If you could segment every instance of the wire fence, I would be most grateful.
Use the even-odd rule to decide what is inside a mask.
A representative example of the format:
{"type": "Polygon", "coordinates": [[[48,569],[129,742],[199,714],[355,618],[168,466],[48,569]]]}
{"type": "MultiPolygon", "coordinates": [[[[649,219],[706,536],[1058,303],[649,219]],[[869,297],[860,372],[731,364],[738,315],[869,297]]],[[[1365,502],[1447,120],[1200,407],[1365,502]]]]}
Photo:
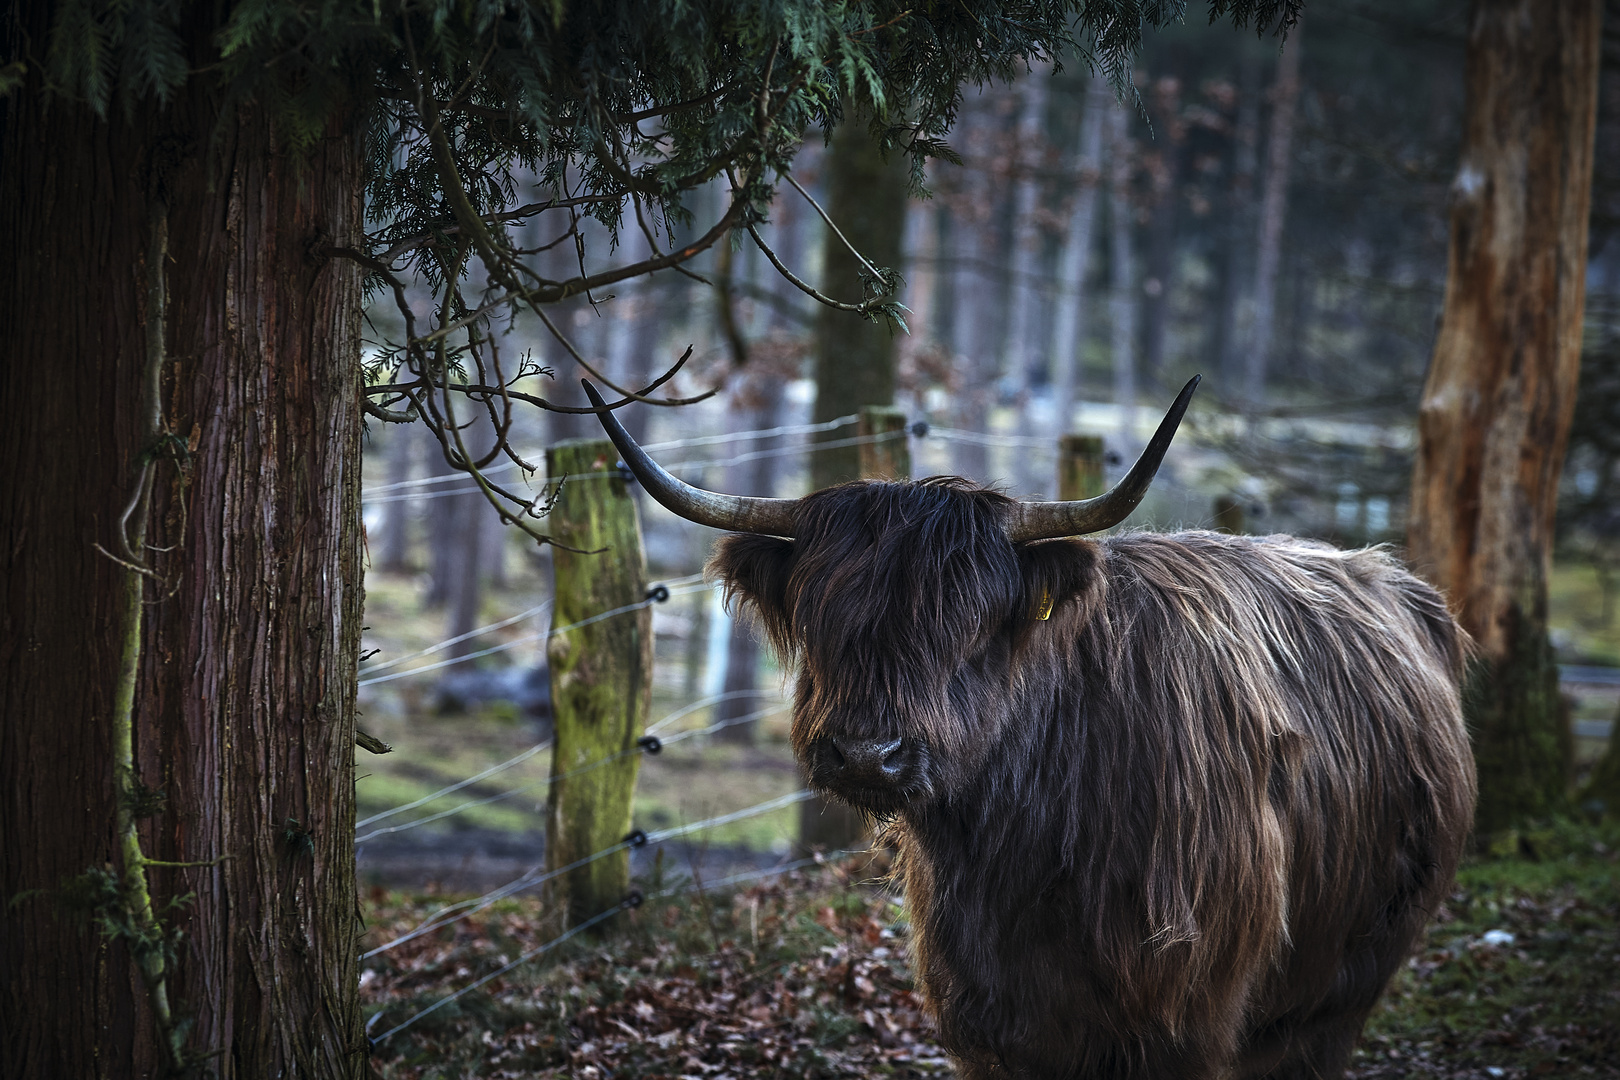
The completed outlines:
{"type": "MultiPolygon", "coordinates": [[[[1055,440],[1043,437],[990,433],[920,424],[921,432],[903,429],[817,442],[806,445],[765,448],[721,458],[697,459],[660,464],[672,474],[704,469],[730,467],[752,461],[883,442],[906,437],[909,432],[916,437],[1057,455],[1055,440]]],[[[467,479],[464,471],[396,482],[363,489],[362,501],[374,505],[403,501],[439,499],[479,493],[482,489],[474,484],[447,490],[419,491],[414,488],[467,479]]],[[[644,445],[648,452],[779,435],[828,430],[855,421],[853,416],[821,424],[788,426],[644,445]]],[[[570,482],[606,478],[625,478],[625,470],[617,469],[571,475],[561,479],[570,482]]],[[[486,477],[517,468],[513,462],[483,470],[486,477]]],[[[540,479],[542,487],[555,482],[549,478],[540,479]]],[[[540,473],[530,472],[531,480],[540,473]]]]}
{"type": "MultiPolygon", "coordinates": [[[[667,899],[686,894],[711,892],[723,888],[780,875],[811,866],[821,861],[815,858],[803,858],[774,867],[739,873],[707,882],[694,881],[682,886],[665,889],[646,897],[634,890],[617,904],[581,922],[446,996],[435,1001],[370,1041],[373,1048],[402,1031],[406,1030],[427,1016],[498,978],[556,948],[582,933],[624,911],[641,906],[648,899],[667,899]]],[[[367,1031],[385,1015],[386,1008],[373,1015],[367,1023],[367,1031]]]]}
{"type": "Polygon", "coordinates": [[[553,635],[565,633],[619,615],[639,610],[674,597],[704,590],[703,574],[695,574],[651,586],[647,598],[641,601],[611,609],[566,625],[524,635],[487,648],[407,670],[384,675],[370,676],[369,672],[410,659],[419,658],[479,635],[512,625],[549,609],[551,601],[547,601],[517,616],[447,639],[418,652],[368,669],[367,675],[359,680],[358,686],[365,687],[438,670],[516,648],[521,645],[553,635]]]}
{"type": "MultiPolygon", "coordinates": [[[[675,474],[703,469],[730,467],[751,461],[882,442],[905,437],[906,431],[895,430],[814,443],[807,446],[789,446],[750,451],[724,458],[699,459],[662,464],[666,471],[675,474]]],[[[421,493],[386,494],[363,499],[370,504],[384,504],[401,501],[438,499],[477,493],[482,490],[476,484],[459,488],[421,493]]],[[[575,482],[606,478],[630,478],[626,470],[615,469],[567,475],[558,481],[575,482]]],[[[554,483],[550,478],[541,481],[542,487],[554,483]]],[[[495,470],[484,470],[486,475],[495,470]]]]}
{"type": "MultiPolygon", "coordinates": [[[[778,715],[790,706],[778,701],[740,715],[677,731],[670,729],[700,711],[742,698],[774,697],[770,691],[750,690],[712,693],[685,704],[648,726],[634,746],[575,768],[402,821],[393,820],[482,783],[532,759],[554,745],[549,738],[465,778],[358,821],[356,845],[444,821],[477,808],[548,790],[552,784],[621,761],[635,754],[658,754],[663,748],[778,715]]],[[[542,863],[482,895],[448,904],[403,933],[361,955],[367,960],[478,915],[502,900],[536,888],[610,856],[687,837],[799,804],[812,796],[799,790],[686,824],[649,831],[637,829],[619,841],[566,864],[546,870],[542,863]]],[[[461,643],[538,618],[553,608],[550,599],[516,614],[369,667],[358,685],[370,686],[434,672],[638,610],[665,599],[702,590],[701,574],[668,581],[640,601],[607,610],[552,630],[539,630],[459,656],[430,659],[461,643]]],[[[429,1015],[642,901],[640,893],[636,893],[411,1015],[373,1040],[375,1046],[429,1015]]],[[[671,472],[733,466],[756,460],[907,438],[906,429],[822,441],[808,446],[766,447],[720,457],[666,463],[671,472]]],[[[649,444],[647,450],[657,452],[831,431],[856,421],[851,415],[827,423],[792,425],[649,444]]],[[[370,487],[363,494],[369,503],[441,498],[478,492],[477,486],[443,487],[466,476],[454,473],[370,487]]],[[[800,859],[774,868],[731,875],[700,886],[705,891],[809,866],[815,859],[800,859]]],[[[617,469],[567,477],[569,482],[625,475],[617,469]]],[[[695,885],[654,895],[665,896],[700,887],[695,885]]]]}
{"type": "Polygon", "coordinates": [[[811,797],[811,792],[800,790],[746,808],[683,825],[648,832],[637,829],[621,841],[549,871],[537,865],[517,878],[481,896],[451,904],[430,916],[411,931],[362,954],[361,960],[365,960],[479,913],[501,900],[536,887],[609,856],[629,849],[655,845],[777,810],[805,801],[811,797]]]}
{"type": "MultiPolygon", "coordinates": [[[[821,433],[854,423],[859,419],[855,413],[824,422],[792,425],[781,425],[769,428],[679,439],[647,444],[642,448],[654,453],[663,451],[795,435],[821,433]]],[[[361,490],[362,499],[369,502],[396,501],[388,496],[407,491],[403,498],[424,497],[407,493],[412,490],[465,479],[467,474],[464,470],[376,485],[361,490]]],[[[481,471],[486,475],[494,475],[520,468],[515,462],[507,462],[481,471]]],[[[526,459],[542,458],[544,449],[531,448],[517,455],[526,459]]]]}
{"type": "MultiPolygon", "coordinates": [[[[660,740],[655,734],[666,722],[649,727],[634,747],[585,764],[563,773],[543,778],[484,798],[468,801],[451,808],[397,825],[377,829],[356,838],[357,846],[385,835],[395,834],[444,820],[473,809],[494,804],[525,794],[548,790],[553,782],[572,778],[638,754],[659,754],[664,747],[696,737],[706,736],[731,727],[758,721],[787,710],[790,706],[782,704],[684,731],[660,740]]],[[[550,739],[481,773],[391,811],[368,818],[357,827],[409,809],[419,807],[529,758],[552,744],[550,739]]],[[[697,709],[693,705],[678,711],[688,714],[697,709]]]]}

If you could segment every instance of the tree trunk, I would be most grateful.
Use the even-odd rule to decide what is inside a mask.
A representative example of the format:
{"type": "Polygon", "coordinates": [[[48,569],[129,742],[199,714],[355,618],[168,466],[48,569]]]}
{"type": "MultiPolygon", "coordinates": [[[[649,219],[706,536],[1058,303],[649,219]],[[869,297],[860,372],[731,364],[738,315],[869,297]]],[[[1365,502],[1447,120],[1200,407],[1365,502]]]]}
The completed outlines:
{"type": "MultiPolygon", "coordinates": [[[[885,161],[862,118],[853,118],[836,129],[827,159],[827,213],[867,260],[879,268],[900,268],[908,191],[908,170],[904,156],[897,151],[885,161]]],[[[819,423],[856,412],[861,405],[893,403],[897,330],[883,320],[869,321],[854,313],[821,307],[816,315],[814,368],[817,390],[812,416],[819,423]]],[[[821,292],[841,301],[856,302],[866,295],[862,266],[839,238],[828,229],[825,234],[821,292]]],[[[814,451],[811,460],[812,489],[818,489],[859,475],[856,446],[814,451]]],[[[817,442],[848,438],[846,428],[821,433],[817,442]]]]}
{"type": "Polygon", "coordinates": [[[485,535],[485,516],[493,517],[493,510],[483,495],[474,493],[444,501],[456,504],[453,528],[454,549],[449,558],[450,580],[447,627],[447,638],[465,638],[447,649],[447,658],[463,658],[478,650],[480,642],[469,636],[479,625],[484,591],[484,551],[488,547],[485,535]]]}
{"type": "MultiPolygon", "coordinates": [[[[147,870],[158,910],[184,936],[167,978],[180,1021],[195,1021],[184,1047],[220,1077],[359,1077],[367,1059],[358,1006],[353,821],[354,704],[362,601],[359,373],[361,274],[322,249],[361,242],[361,144],[353,131],[334,130],[296,166],[276,150],[268,121],[251,110],[221,118],[217,100],[195,82],[165,108],[142,106],[104,122],[60,98],[46,103],[37,75],[0,110],[0,311],[8,328],[0,381],[7,469],[0,471],[0,778],[0,828],[7,838],[0,890],[12,905],[0,929],[0,970],[5,970],[0,1073],[7,1076],[156,1077],[164,1065],[151,1014],[125,940],[103,938],[71,904],[73,880],[114,861],[114,775],[109,728],[123,614],[118,567],[92,545],[117,551],[114,533],[142,452],[137,402],[144,357],[140,279],[150,200],[161,195],[170,207],[164,421],[177,440],[160,447],[146,557],[164,580],[148,583],[134,709],[136,778],[165,799],[139,826],[146,858],[204,865],[147,870]],[[181,446],[189,483],[177,481],[181,446]]],[[[43,42],[48,7],[22,5],[20,17],[43,42]]]]}
{"type": "Polygon", "coordinates": [[[406,573],[410,568],[410,515],[415,500],[404,497],[409,489],[399,486],[411,478],[414,439],[411,427],[391,426],[381,433],[387,460],[387,487],[383,496],[391,501],[384,503],[375,556],[378,569],[392,573],[406,573]]]}
{"type": "Polygon", "coordinates": [[[1154,85],[1154,123],[1157,130],[1150,168],[1152,183],[1153,201],[1141,314],[1141,368],[1144,379],[1154,386],[1161,380],[1171,308],[1170,302],[1174,275],[1182,150],[1186,126],[1181,117],[1180,79],[1172,75],[1158,79],[1154,85]]]}
{"type": "Polygon", "coordinates": [[[1571,741],[1547,634],[1547,581],[1558,480],[1574,405],[1581,341],[1599,49],[1599,0],[1476,0],[1467,45],[1467,100],[1462,161],[1453,186],[1449,264],[1442,322],[1422,400],[1408,539],[1413,564],[1448,595],[1454,612],[1482,649],[1470,673],[1468,705],[1480,780],[1477,827],[1486,833],[1559,808],[1565,796],[1571,741]]]}
{"type": "Polygon", "coordinates": [[[1039,64],[1021,80],[1022,100],[1014,152],[1018,177],[1014,193],[1013,247],[1011,263],[1011,303],[1004,368],[1021,386],[1028,385],[1031,373],[1042,360],[1038,334],[1042,255],[1044,233],[1039,220],[1040,194],[1039,171],[1044,162],[1046,145],[1045,126],[1047,90],[1051,75],[1049,67],[1039,64]]]}
{"type": "MultiPolygon", "coordinates": [[[[963,169],[958,207],[963,213],[953,221],[951,254],[955,265],[955,307],[949,316],[957,371],[954,399],[955,425],[966,430],[982,432],[988,430],[996,377],[994,297],[998,282],[988,268],[997,261],[994,221],[1002,193],[991,181],[989,161],[996,152],[995,123],[996,94],[983,89],[965,98],[956,129],[958,143],[966,153],[986,164],[963,169]]],[[[951,447],[951,468],[959,475],[983,482],[991,480],[988,447],[982,442],[961,440],[951,447]]]]}
{"type": "MultiPolygon", "coordinates": [[[[731,721],[759,710],[761,705],[757,690],[760,646],[755,627],[748,620],[733,618],[729,623],[725,670],[721,687],[722,692],[735,695],[716,705],[716,721],[731,721]]],[[[731,405],[734,430],[766,429],[779,424],[785,379],[757,368],[734,374],[731,405]]],[[[726,491],[740,495],[773,497],[780,456],[760,456],[730,468],[726,491]]],[[[755,741],[757,721],[720,729],[715,735],[722,740],[751,745],[755,741]]],[[[739,452],[770,450],[772,440],[755,439],[735,445],[739,452]]]]}
{"type": "Polygon", "coordinates": [[[1292,135],[1300,84],[1299,76],[1302,22],[1296,23],[1282,52],[1272,93],[1272,112],[1267,141],[1267,159],[1259,217],[1253,321],[1245,373],[1245,399],[1251,409],[1262,404],[1274,329],[1278,270],[1290,172],[1292,135]]]}
{"type": "Polygon", "coordinates": [[[1097,197],[1101,176],[1103,135],[1113,98],[1102,75],[1095,75],[1087,91],[1080,133],[1080,148],[1076,165],[1078,190],[1074,198],[1062,260],[1061,287],[1063,291],[1054,322],[1053,373],[1056,436],[1067,434],[1073,419],[1073,410],[1085,332],[1085,288],[1090,266],[1097,197]]]}
{"type": "Polygon", "coordinates": [[[1224,377],[1223,398],[1236,399],[1245,369],[1240,330],[1246,290],[1242,287],[1245,258],[1253,213],[1253,198],[1259,136],[1260,66],[1252,52],[1245,50],[1239,59],[1238,99],[1234,123],[1231,168],[1231,185],[1228,192],[1225,249],[1215,313],[1211,361],[1224,377]]]}
{"type": "Polygon", "coordinates": [[[1132,236],[1133,210],[1130,203],[1130,183],[1133,167],[1133,149],[1128,134],[1129,115],[1124,105],[1116,104],[1109,114],[1110,204],[1111,315],[1114,400],[1119,412],[1119,437],[1126,450],[1135,445],[1136,381],[1135,356],[1137,311],[1132,236]]]}

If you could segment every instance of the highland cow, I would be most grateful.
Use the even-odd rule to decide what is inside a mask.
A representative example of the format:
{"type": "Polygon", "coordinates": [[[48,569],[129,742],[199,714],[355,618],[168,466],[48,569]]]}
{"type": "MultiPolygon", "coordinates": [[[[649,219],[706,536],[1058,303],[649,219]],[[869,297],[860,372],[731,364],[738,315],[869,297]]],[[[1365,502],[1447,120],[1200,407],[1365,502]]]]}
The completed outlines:
{"type": "Polygon", "coordinates": [[[1344,551],[1283,536],[1252,538],[1201,532],[1078,539],[1120,521],[1142,498],[1195,385],[1190,383],[1138,464],[1113,492],[1078,503],[1020,503],[957,478],[843,484],[794,500],[743,499],[691,489],[656,466],[605,411],[601,420],[650,494],[685,517],[730,530],[709,565],[731,594],[755,611],[777,649],[798,664],[792,743],[810,784],[888,823],[911,917],[916,978],[963,1078],[1339,1077],[1369,1011],[1447,891],[1471,822],[1475,778],[1457,694],[1466,641],[1439,596],[1380,550],[1344,551]]]}

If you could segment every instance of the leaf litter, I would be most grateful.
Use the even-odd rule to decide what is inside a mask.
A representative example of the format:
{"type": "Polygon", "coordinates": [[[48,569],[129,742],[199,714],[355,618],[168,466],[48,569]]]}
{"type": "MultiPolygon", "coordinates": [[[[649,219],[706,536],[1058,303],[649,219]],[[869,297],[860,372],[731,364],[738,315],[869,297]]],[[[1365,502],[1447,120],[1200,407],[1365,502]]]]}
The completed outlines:
{"type": "MultiPolygon", "coordinates": [[[[873,877],[886,868],[879,854],[867,862],[826,863],[727,889],[662,892],[662,881],[650,884],[646,905],[613,918],[601,939],[583,935],[419,1020],[372,1049],[373,1074],[393,1080],[429,1080],[460,1076],[660,1080],[814,1079],[839,1077],[947,1077],[953,1074],[911,976],[904,906],[873,877]]],[[[1620,872],[1612,833],[1566,828],[1549,843],[1512,857],[1471,859],[1420,948],[1376,1007],[1346,1076],[1352,1080],[1500,1080],[1541,1077],[1620,1078],[1620,872]]],[[[360,990],[374,1036],[556,936],[562,927],[540,898],[512,898],[364,961],[360,990]]],[[[365,950],[403,935],[452,901],[448,896],[395,894],[376,887],[366,896],[365,950]]]]}

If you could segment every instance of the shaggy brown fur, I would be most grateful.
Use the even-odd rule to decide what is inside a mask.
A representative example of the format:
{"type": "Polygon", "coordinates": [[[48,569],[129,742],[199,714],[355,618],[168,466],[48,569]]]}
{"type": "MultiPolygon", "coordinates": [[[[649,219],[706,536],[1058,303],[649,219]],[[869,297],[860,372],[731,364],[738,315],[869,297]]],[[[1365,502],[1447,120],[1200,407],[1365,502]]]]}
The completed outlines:
{"type": "Polygon", "coordinates": [[[802,499],[796,540],[737,534],[722,540],[710,569],[757,611],[777,648],[800,663],[792,739],[812,782],[889,821],[900,852],[919,980],[964,1077],[1071,1078],[1338,1077],[1369,1010],[1449,885],[1471,820],[1475,776],[1456,691],[1466,642],[1438,595],[1377,549],[1345,552],[1287,537],[1249,538],[1197,532],[1011,545],[1002,530],[1008,499],[950,477],[906,484],[859,481],[802,499]],[[823,764],[830,737],[903,739],[908,772],[894,791],[840,789],[823,764]],[[1035,618],[1046,595],[1055,602],[1048,621],[1035,618]]]}

